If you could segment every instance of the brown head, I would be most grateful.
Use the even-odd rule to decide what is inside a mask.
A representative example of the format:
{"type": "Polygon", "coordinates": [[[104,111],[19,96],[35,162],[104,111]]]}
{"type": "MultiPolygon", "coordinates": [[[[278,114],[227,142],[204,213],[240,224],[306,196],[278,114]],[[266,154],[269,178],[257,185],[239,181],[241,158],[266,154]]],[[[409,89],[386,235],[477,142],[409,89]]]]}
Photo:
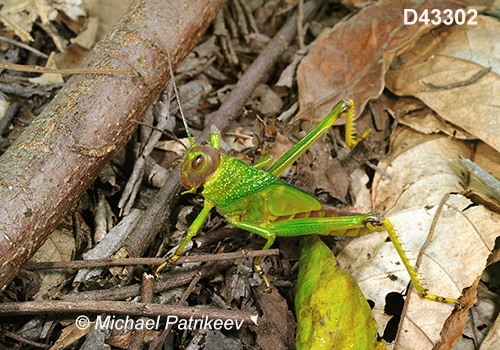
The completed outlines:
{"type": "Polygon", "coordinates": [[[187,189],[197,188],[216,170],[217,170],[220,164],[220,153],[217,149],[210,145],[206,144],[206,145],[193,146],[188,152],[181,165],[181,184],[187,189]]]}

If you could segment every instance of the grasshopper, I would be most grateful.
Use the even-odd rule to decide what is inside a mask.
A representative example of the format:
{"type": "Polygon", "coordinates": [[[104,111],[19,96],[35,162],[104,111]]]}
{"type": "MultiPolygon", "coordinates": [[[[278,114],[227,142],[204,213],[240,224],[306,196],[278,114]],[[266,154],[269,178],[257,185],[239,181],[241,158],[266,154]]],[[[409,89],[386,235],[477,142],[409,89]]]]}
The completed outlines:
{"type": "MultiPolygon", "coordinates": [[[[279,179],[280,175],[290,166],[341,117],[346,116],[346,142],[350,147],[356,143],[354,129],[354,104],[352,100],[340,100],[323,120],[283,155],[266,171],[262,169],[273,161],[270,156],[250,165],[220,152],[220,134],[211,134],[210,143],[195,145],[185,119],[181,114],[190,144],[181,166],[181,183],[188,190],[183,193],[192,193],[202,186],[201,194],[204,198],[203,208],[188,229],[185,237],[175,251],[155,271],[156,277],[165,268],[175,263],[182,254],[185,247],[198,232],[212,208],[216,207],[228,222],[234,226],[259,235],[267,240],[262,250],[269,249],[277,236],[283,237],[315,234],[354,237],[376,231],[386,230],[408,273],[415,288],[421,297],[435,301],[459,304],[458,300],[432,294],[425,288],[416,267],[412,266],[390,221],[377,213],[346,215],[340,216],[334,212],[323,209],[321,204],[316,198],[302,190],[279,179]]],[[[263,257],[256,257],[253,262],[254,268],[269,290],[272,286],[261,265],[263,257]]]]}

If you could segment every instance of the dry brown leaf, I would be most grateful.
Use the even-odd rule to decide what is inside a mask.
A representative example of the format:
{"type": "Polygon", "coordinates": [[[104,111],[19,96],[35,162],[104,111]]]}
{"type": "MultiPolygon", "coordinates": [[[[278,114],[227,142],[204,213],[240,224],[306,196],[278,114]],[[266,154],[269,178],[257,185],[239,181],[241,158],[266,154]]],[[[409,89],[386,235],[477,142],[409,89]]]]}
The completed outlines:
{"type": "Polygon", "coordinates": [[[442,27],[424,36],[418,41],[413,49],[402,55],[398,62],[402,65],[397,69],[388,71],[386,78],[387,87],[397,95],[411,95],[418,98],[435,111],[445,120],[456,125],[500,151],[500,123],[498,119],[500,100],[500,54],[497,45],[492,45],[500,40],[500,23],[494,19],[482,16],[477,16],[477,26],[460,26],[442,27]],[[491,71],[478,80],[467,85],[444,89],[433,88],[427,85],[444,86],[451,84],[467,82],[477,73],[491,66],[491,71]]]}
{"type": "Polygon", "coordinates": [[[36,10],[36,2],[29,0],[25,0],[21,1],[17,0],[6,0],[3,4],[0,14],[0,19],[6,28],[14,31],[14,32],[21,40],[25,42],[34,40],[30,34],[33,24],[38,17],[36,10]]]}
{"type": "Polygon", "coordinates": [[[256,342],[259,347],[264,350],[287,349],[293,348],[294,344],[294,336],[295,322],[292,313],[289,309],[286,301],[277,290],[273,288],[270,293],[263,292],[263,287],[257,291],[258,295],[258,301],[263,312],[263,314],[259,321],[259,327],[251,326],[257,334],[257,338],[256,342]]]}
{"type": "Polygon", "coordinates": [[[80,16],[84,17],[87,13],[83,10],[81,1],[51,1],[17,0],[6,0],[2,2],[2,8],[0,12],[0,19],[6,28],[13,31],[23,41],[33,41],[31,33],[33,25],[39,17],[44,27],[49,25],[50,21],[54,21],[57,18],[58,12],[62,12],[75,22],[80,16]]]}
{"type": "Polygon", "coordinates": [[[79,326],[73,324],[63,329],[58,339],[49,350],[53,350],[66,349],[72,344],[80,339],[86,335],[90,332],[95,322],[89,322],[85,323],[79,322],[79,326]]]}
{"type": "Polygon", "coordinates": [[[365,169],[359,168],[354,171],[350,176],[349,187],[349,192],[352,199],[353,205],[350,209],[352,212],[359,213],[366,213],[372,210],[371,196],[371,192],[368,186],[370,179],[366,173],[365,169]]]}
{"type": "Polygon", "coordinates": [[[180,138],[182,139],[174,140],[162,140],[158,142],[155,146],[155,148],[167,151],[176,153],[178,157],[183,157],[185,154],[186,147],[190,147],[190,144],[188,138],[180,138]],[[184,148],[179,142],[182,142],[185,146],[184,148]]]}
{"type": "Polygon", "coordinates": [[[318,143],[312,147],[316,149],[314,152],[314,160],[310,166],[303,165],[306,162],[300,162],[301,166],[299,166],[299,178],[295,185],[309,193],[313,193],[322,192],[327,193],[332,197],[337,199],[345,203],[349,187],[349,175],[344,167],[340,162],[338,158],[332,159],[329,152],[327,150],[323,152],[316,150],[320,149],[321,143],[318,143]]]}
{"type": "MultiPolygon", "coordinates": [[[[429,240],[430,244],[421,250],[408,244],[409,249],[415,252],[420,252],[422,258],[419,266],[425,281],[432,292],[455,297],[461,294],[463,289],[472,286],[481,276],[498,233],[496,229],[500,223],[500,216],[480,206],[469,207],[472,203],[463,197],[457,195],[450,198],[444,207],[432,237],[427,238],[428,229],[422,230],[423,236],[429,240]]],[[[407,308],[403,318],[397,344],[398,348],[411,348],[410,344],[427,344],[426,348],[431,348],[436,342],[441,341],[441,330],[451,310],[450,305],[433,305],[412,292],[407,299],[407,308]]],[[[403,241],[409,242],[417,237],[407,227],[415,220],[410,215],[402,218],[399,228],[403,241]]],[[[417,223],[426,225],[432,221],[432,216],[426,224],[423,217],[417,223]]],[[[458,314],[452,314],[451,319],[461,316],[458,314]]],[[[458,341],[461,336],[460,332],[454,340],[458,341]]],[[[431,214],[424,208],[427,215],[431,214]]]]}
{"type": "MultiPolygon", "coordinates": [[[[431,293],[456,298],[462,294],[463,289],[473,285],[481,275],[498,233],[496,229],[500,223],[500,216],[480,206],[472,206],[470,201],[459,195],[449,196],[441,209],[440,202],[450,192],[456,192],[456,183],[465,183],[465,172],[457,165],[458,154],[471,154],[469,142],[455,140],[443,135],[423,135],[403,126],[396,135],[390,157],[378,163],[380,167],[393,176],[393,181],[374,176],[373,201],[377,211],[387,212],[408,252],[408,256],[416,260],[425,282],[431,293]]],[[[380,327],[384,328],[387,317],[383,315],[384,297],[391,292],[401,292],[406,289],[409,277],[385,232],[358,238],[349,243],[338,257],[339,263],[356,278],[366,297],[375,302],[374,315],[380,327]]],[[[422,299],[413,291],[406,299],[406,307],[394,346],[398,349],[413,349],[416,343],[420,349],[432,349],[436,343],[453,344],[461,337],[461,331],[452,334],[461,328],[466,319],[460,314],[453,314],[449,322],[458,324],[441,335],[445,322],[454,309],[451,305],[437,303],[422,299]]]]}
{"type": "Polygon", "coordinates": [[[472,148],[468,143],[450,138],[442,134],[426,135],[417,132],[407,127],[397,128],[391,143],[391,150],[387,157],[381,160],[378,166],[391,175],[392,179],[388,178],[376,173],[373,182],[372,194],[374,211],[389,214],[419,205],[438,205],[444,194],[457,191],[456,183],[465,187],[464,171],[456,161],[460,155],[471,158],[472,154],[472,148]]]}
{"type": "MultiPolygon", "coordinates": [[[[56,10],[62,12],[71,19],[75,21],[79,19],[79,17],[85,17],[87,14],[83,7],[85,2],[84,1],[65,0],[61,0],[57,1],[52,1],[50,2],[54,9],[49,9],[54,12],[56,10]]],[[[55,18],[56,14],[54,13],[51,15],[55,18]]],[[[38,11],[41,12],[43,11],[38,11]]]]}
{"type": "Polygon", "coordinates": [[[478,283],[477,288],[477,300],[472,310],[468,310],[469,317],[464,332],[464,336],[461,341],[457,344],[457,349],[469,350],[467,349],[476,350],[480,343],[483,349],[491,349],[495,347],[491,346],[487,348],[483,348],[485,344],[483,344],[486,337],[493,338],[498,337],[499,334],[494,325],[495,320],[498,316],[498,304],[499,296],[486,288],[483,283],[478,283]],[[464,345],[468,345],[468,347],[458,347],[464,345]]]}
{"type": "Polygon", "coordinates": [[[422,1],[417,8],[413,1],[404,1],[396,2],[388,0],[383,0],[365,8],[346,21],[340,23],[331,30],[322,35],[314,46],[300,64],[297,74],[300,107],[304,110],[315,104],[314,119],[317,122],[327,114],[335,102],[342,98],[349,97],[355,101],[359,112],[363,110],[368,100],[378,97],[384,88],[384,75],[394,57],[398,55],[412,45],[421,36],[422,32],[433,28],[419,24],[408,26],[403,25],[403,9],[415,8],[419,14],[425,9],[454,9],[466,7],[473,3],[477,6],[489,6],[493,1],[422,1]]]}
{"type": "MultiPolygon", "coordinates": [[[[500,223],[498,216],[481,207],[473,207],[463,214],[462,210],[471,203],[462,197],[450,199],[459,203],[447,203],[441,216],[431,244],[421,253],[423,258],[419,266],[425,281],[431,292],[451,297],[459,297],[463,289],[471,285],[482,273],[497,233],[494,227],[500,223]],[[484,220],[488,226],[478,228],[474,226],[480,223],[484,220]]],[[[338,256],[339,263],[355,277],[367,298],[375,302],[374,315],[382,331],[385,327],[388,318],[383,314],[386,294],[393,292],[402,292],[407,288],[409,277],[391,243],[386,241],[387,233],[377,233],[353,240],[338,256]]],[[[421,299],[414,291],[407,298],[407,309],[403,316],[399,331],[399,337],[395,344],[398,349],[413,349],[414,344],[420,344],[419,349],[430,349],[441,339],[440,334],[446,320],[454,310],[452,306],[421,299]]],[[[419,207],[406,210],[390,217],[411,257],[416,257],[427,238],[437,207],[430,210],[425,207],[419,207]]]]}
{"type": "Polygon", "coordinates": [[[381,96],[387,111],[401,124],[406,125],[424,134],[429,134],[441,132],[458,139],[476,139],[476,138],[458,127],[442,119],[431,109],[421,101],[413,97],[402,97],[395,99],[391,99],[384,95],[381,96]]]}
{"type": "MultiPolygon", "coordinates": [[[[33,84],[46,85],[54,84],[63,83],[64,81],[62,77],[62,74],[56,73],[44,73],[40,76],[35,78],[28,78],[29,82],[33,84]]],[[[45,68],[52,68],[56,69],[58,68],[54,60],[55,56],[55,52],[52,52],[49,56],[45,65],[45,68]]]]}
{"type": "MultiPolygon", "coordinates": [[[[30,261],[36,262],[59,261],[70,261],[72,253],[75,249],[75,238],[70,234],[65,233],[59,230],[54,230],[44,244],[34,255],[30,261]]],[[[70,274],[65,270],[42,270],[38,272],[42,279],[42,283],[38,292],[34,299],[39,301],[44,300],[51,294],[51,288],[56,287],[56,288],[68,278],[70,274]]]]}
{"type": "Polygon", "coordinates": [[[82,47],[89,50],[95,45],[96,39],[98,29],[99,21],[97,17],[89,17],[86,29],[81,32],[74,38],[70,39],[71,43],[80,45],[82,47]]]}
{"type": "Polygon", "coordinates": [[[101,40],[113,27],[120,17],[122,15],[132,2],[132,0],[123,0],[119,1],[111,0],[90,0],[89,3],[89,7],[88,11],[90,17],[99,17],[99,29],[97,35],[97,41],[101,40]]]}
{"type": "Polygon", "coordinates": [[[283,108],[283,102],[278,94],[267,85],[265,84],[259,84],[254,91],[253,91],[247,104],[260,113],[265,116],[272,116],[278,114],[283,108]]]}

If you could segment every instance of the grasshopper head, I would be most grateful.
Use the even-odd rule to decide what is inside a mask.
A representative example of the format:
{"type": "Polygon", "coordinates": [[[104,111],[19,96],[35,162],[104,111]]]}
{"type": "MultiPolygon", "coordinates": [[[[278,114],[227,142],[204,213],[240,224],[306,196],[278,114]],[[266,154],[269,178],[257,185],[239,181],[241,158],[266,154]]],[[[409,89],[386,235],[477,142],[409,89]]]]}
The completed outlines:
{"type": "Polygon", "coordinates": [[[217,149],[210,145],[193,146],[188,152],[181,165],[181,184],[187,189],[199,187],[214,171],[218,169],[220,162],[220,153],[217,149]]]}

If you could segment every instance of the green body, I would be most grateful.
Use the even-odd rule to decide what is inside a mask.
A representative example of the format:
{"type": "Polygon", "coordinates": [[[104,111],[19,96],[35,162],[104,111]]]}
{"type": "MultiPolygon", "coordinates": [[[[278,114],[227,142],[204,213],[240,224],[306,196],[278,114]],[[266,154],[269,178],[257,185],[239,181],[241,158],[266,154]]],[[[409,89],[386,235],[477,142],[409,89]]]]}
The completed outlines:
{"type": "Polygon", "coordinates": [[[266,225],[280,217],[316,210],[321,210],[321,205],[319,201],[309,194],[279,179],[275,176],[265,171],[251,167],[237,159],[221,154],[220,166],[205,182],[202,194],[206,200],[212,202],[226,219],[231,222],[241,221],[259,225],[266,225]]]}

